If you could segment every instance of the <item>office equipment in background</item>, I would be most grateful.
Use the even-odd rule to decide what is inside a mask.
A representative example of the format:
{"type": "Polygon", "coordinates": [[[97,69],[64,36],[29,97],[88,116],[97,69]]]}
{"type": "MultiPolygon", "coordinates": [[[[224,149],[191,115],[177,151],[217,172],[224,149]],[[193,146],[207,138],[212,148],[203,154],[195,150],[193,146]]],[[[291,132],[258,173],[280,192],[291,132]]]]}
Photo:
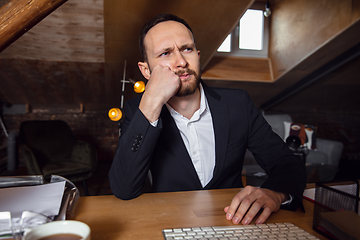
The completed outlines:
{"type": "Polygon", "coordinates": [[[346,181],[342,182],[338,182],[316,183],[315,194],[313,222],[313,229],[328,237],[335,239],[360,239],[360,227],[359,204],[360,200],[359,195],[359,181],[346,181]]]}

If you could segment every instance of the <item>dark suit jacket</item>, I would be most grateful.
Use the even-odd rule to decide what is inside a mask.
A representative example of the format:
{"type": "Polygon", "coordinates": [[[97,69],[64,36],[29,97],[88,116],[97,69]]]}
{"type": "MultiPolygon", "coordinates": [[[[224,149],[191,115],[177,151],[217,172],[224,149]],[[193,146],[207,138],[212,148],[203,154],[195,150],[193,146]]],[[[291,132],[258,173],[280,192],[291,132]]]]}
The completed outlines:
{"type": "Polygon", "coordinates": [[[109,175],[111,187],[114,195],[122,199],[129,199],[134,198],[141,194],[149,168],[151,170],[153,181],[153,191],[158,192],[242,187],[242,169],[245,152],[247,148],[253,153],[258,163],[267,173],[269,177],[261,187],[276,191],[291,194],[301,201],[302,194],[305,187],[306,177],[304,163],[298,158],[294,156],[280,137],[274,133],[260,112],[256,109],[246,91],[235,89],[210,88],[202,82],[203,88],[208,101],[212,117],[215,137],[216,163],[212,180],[203,188],[175,123],[166,107],[163,107],[157,127],[151,125],[138,108],[141,96],[135,98],[126,102],[124,112],[125,116],[122,127],[117,149],[109,175]]]}

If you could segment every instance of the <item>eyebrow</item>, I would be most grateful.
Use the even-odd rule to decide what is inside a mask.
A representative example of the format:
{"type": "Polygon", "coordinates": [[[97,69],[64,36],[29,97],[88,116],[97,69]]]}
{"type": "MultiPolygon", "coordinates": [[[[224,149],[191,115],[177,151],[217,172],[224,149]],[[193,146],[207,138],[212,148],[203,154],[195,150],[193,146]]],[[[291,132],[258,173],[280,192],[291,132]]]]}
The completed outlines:
{"type": "Polygon", "coordinates": [[[159,54],[166,52],[172,51],[173,49],[173,47],[166,47],[168,48],[161,49],[159,52],[159,54]]]}
{"type": "MultiPolygon", "coordinates": [[[[171,47],[167,47],[165,48],[164,48],[156,52],[156,56],[161,55],[162,53],[171,51],[175,48],[171,47]]],[[[195,44],[193,43],[186,43],[182,45],[181,45],[179,49],[182,50],[183,50],[190,47],[191,48],[195,48],[195,44]]]]}
{"type": "Polygon", "coordinates": [[[188,48],[195,48],[195,44],[193,43],[185,43],[187,44],[183,44],[180,48],[182,50],[188,48]]]}

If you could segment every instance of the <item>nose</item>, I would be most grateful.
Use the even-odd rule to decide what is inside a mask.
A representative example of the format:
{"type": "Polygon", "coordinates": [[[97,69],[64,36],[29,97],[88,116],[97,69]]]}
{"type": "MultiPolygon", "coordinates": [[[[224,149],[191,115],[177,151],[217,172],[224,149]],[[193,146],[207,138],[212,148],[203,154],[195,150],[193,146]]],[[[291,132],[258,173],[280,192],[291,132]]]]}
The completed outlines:
{"type": "Polygon", "coordinates": [[[189,65],[188,64],[187,60],[186,60],[181,52],[182,51],[176,51],[174,55],[174,60],[176,68],[185,68],[189,65]]]}

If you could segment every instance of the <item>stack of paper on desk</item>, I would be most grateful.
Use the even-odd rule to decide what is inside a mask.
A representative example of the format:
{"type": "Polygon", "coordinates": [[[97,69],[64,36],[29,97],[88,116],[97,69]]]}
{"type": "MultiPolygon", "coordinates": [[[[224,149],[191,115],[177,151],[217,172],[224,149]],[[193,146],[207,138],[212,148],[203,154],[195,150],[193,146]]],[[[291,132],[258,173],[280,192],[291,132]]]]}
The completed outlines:
{"type": "MultiPolygon", "coordinates": [[[[30,212],[40,213],[49,217],[53,217],[59,214],[59,212],[64,192],[65,182],[55,182],[57,183],[52,183],[34,186],[20,187],[6,188],[0,189],[0,212],[11,212],[11,218],[16,221],[19,221],[21,214],[25,211],[32,211],[30,212]]],[[[5,226],[8,224],[2,224],[0,227],[0,235],[9,230],[9,226],[5,226]]]]}

